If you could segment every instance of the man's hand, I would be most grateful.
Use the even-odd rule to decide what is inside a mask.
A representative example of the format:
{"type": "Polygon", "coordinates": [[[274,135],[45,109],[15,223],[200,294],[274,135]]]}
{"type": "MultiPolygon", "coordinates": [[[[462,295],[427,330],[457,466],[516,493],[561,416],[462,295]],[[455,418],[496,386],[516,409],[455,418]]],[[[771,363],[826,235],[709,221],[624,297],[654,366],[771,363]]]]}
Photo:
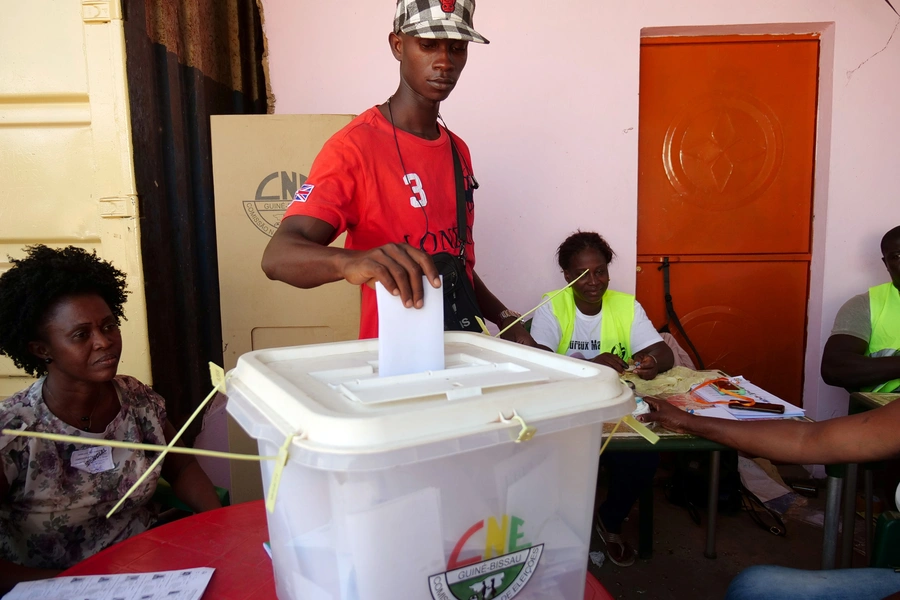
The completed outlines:
{"type": "Polygon", "coordinates": [[[422,276],[426,275],[434,288],[440,288],[439,274],[430,256],[406,244],[390,244],[365,251],[356,251],[327,245],[334,239],[337,230],[329,223],[312,217],[296,215],[284,218],[267,246],[262,259],[262,269],[270,279],[282,281],[303,289],[315,288],[323,284],[344,279],[353,284],[374,286],[374,281],[380,281],[390,293],[400,297],[405,306],[421,308],[423,304],[422,276]]]}
{"type": "Polygon", "coordinates": [[[657,360],[652,354],[639,352],[633,356],[635,362],[635,366],[633,372],[641,378],[641,379],[648,380],[655,378],[658,373],[658,364],[657,360]]]}
{"type": "Polygon", "coordinates": [[[387,291],[396,296],[400,296],[403,303],[407,308],[421,308],[424,303],[424,292],[422,284],[422,275],[426,276],[434,288],[441,288],[439,274],[430,256],[426,253],[407,244],[389,244],[366,251],[347,253],[340,257],[340,270],[343,278],[350,283],[358,285],[366,284],[373,288],[376,281],[381,282],[387,291]]]}
{"type": "MultiPolygon", "coordinates": [[[[537,344],[533,338],[522,323],[517,323],[499,337],[506,340],[532,347],[537,347],[537,344]]],[[[505,323],[501,329],[506,326],[505,323]]]]}
{"type": "Polygon", "coordinates": [[[640,421],[645,423],[654,422],[658,423],[668,430],[678,433],[693,433],[689,425],[691,419],[696,419],[700,418],[689,414],[682,410],[672,405],[667,401],[663,399],[648,396],[642,399],[651,406],[651,412],[643,414],[638,417],[640,421]]]}
{"type": "Polygon", "coordinates": [[[623,359],[610,352],[600,354],[591,360],[591,362],[607,366],[614,369],[619,373],[623,373],[626,369],[628,365],[623,359]]]}

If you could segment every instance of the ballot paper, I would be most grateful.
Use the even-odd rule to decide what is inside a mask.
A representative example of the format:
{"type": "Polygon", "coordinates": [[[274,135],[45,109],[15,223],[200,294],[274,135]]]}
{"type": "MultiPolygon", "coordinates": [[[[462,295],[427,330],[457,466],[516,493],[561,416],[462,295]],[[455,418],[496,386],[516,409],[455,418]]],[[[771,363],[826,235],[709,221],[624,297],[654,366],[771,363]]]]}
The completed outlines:
{"type": "Polygon", "coordinates": [[[354,533],[349,540],[359,600],[415,599],[421,597],[422,583],[446,568],[441,521],[441,498],[439,488],[427,487],[378,505],[369,510],[345,516],[348,529],[354,533]],[[396,573],[403,573],[404,577],[398,578],[396,573]]]}
{"type": "MultiPolygon", "coordinates": [[[[784,414],[744,410],[730,407],[726,404],[716,404],[713,408],[695,411],[696,415],[743,420],[792,418],[805,416],[804,410],[782,399],[751,383],[741,376],[729,378],[733,383],[746,391],[746,396],[762,403],[777,404],[785,406],[784,414]]],[[[722,394],[709,384],[691,392],[697,397],[710,402],[720,402],[734,399],[729,396],[722,394]]]]}
{"type": "Polygon", "coordinates": [[[408,308],[403,305],[400,297],[391,295],[380,283],[376,283],[379,327],[378,350],[378,377],[413,374],[444,369],[443,304],[443,290],[432,286],[423,275],[424,304],[422,308],[408,308]]]}
{"type": "Polygon", "coordinates": [[[65,577],[19,583],[1,600],[200,600],[215,569],[204,567],[181,570],[146,573],[65,577]]]}

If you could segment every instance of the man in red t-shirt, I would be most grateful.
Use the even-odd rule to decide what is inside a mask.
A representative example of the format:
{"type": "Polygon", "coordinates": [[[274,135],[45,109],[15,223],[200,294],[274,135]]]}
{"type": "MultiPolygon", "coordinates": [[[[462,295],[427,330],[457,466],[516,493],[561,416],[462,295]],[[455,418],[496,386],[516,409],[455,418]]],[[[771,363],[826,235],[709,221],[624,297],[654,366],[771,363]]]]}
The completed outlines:
{"type": "MultiPolygon", "coordinates": [[[[306,183],[298,191],[263,256],[262,266],[267,276],[304,289],[343,279],[363,286],[360,339],[378,336],[374,281],[379,281],[408,307],[420,308],[423,302],[422,275],[438,288],[441,282],[430,255],[439,252],[459,253],[456,182],[452,153],[454,144],[460,156],[467,204],[466,269],[483,315],[502,328],[519,316],[508,309],[487,288],[474,270],[475,254],[471,236],[474,214],[473,192],[477,185],[472,171],[470,154],[464,142],[438,123],[440,102],[449,96],[466,64],[468,42],[489,43],[471,26],[475,0],[428,0],[398,0],[393,32],[388,36],[392,53],[400,63],[400,82],[397,90],[385,103],[367,110],[330,139],[315,160],[306,183]],[[345,230],[348,234],[344,249],[326,246],[345,230]]],[[[532,345],[534,340],[520,323],[503,335],[508,339],[532,345]]]]}

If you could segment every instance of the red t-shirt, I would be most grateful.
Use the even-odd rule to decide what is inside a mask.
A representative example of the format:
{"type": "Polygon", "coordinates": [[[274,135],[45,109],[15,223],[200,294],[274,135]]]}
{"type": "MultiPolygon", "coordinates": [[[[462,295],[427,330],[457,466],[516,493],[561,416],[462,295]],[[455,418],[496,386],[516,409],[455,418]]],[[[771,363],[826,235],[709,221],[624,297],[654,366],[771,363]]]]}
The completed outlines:
{"type": "MultiPolygon", "coordinates": [[[[335,236],[347,230],[346,249],[367,250],[389,243],[405,242],[430,254],[444,251],[456,254],[459,248],[455,175],[450,140],[446,129],[440,128],[441,136],[436,140],[426,140],[397,129],[395,142],[393,128],[376,106],[359,116],[328,140],[314,161],[308,179],[295,196],[283,216],[305,215],[325,221],[336,229],[335,236]],[[401,165],[397,144],[406,172],[401,165]]],[[[372,338],[378,335],[376,295],[373,289],[363,285],[359,338],[372,338]]],[[[475,262],[472,228],[474,220],[474,202],[467,202],[468,243],[466,250],[468,274],[471,280],[475,262]]],[[[471,173],[469,148],[455,134],[453,138],[461,157],[464,176],[471,173]]]]}

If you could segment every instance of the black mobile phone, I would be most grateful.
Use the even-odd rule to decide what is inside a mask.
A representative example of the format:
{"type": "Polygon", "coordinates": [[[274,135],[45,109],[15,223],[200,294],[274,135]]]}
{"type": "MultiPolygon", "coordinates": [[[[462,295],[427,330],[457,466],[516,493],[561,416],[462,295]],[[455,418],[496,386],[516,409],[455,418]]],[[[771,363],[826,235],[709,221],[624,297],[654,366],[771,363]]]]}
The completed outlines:
{"type": "Polygon", "coordinates": [[[745,405],[739,402],[730,402],[728,405],[729,408],[735,409],[783,414],[785,410],[785,406],[780,404],[765,403],[757,402],[754,405],[750,406],[745,405]]]}

